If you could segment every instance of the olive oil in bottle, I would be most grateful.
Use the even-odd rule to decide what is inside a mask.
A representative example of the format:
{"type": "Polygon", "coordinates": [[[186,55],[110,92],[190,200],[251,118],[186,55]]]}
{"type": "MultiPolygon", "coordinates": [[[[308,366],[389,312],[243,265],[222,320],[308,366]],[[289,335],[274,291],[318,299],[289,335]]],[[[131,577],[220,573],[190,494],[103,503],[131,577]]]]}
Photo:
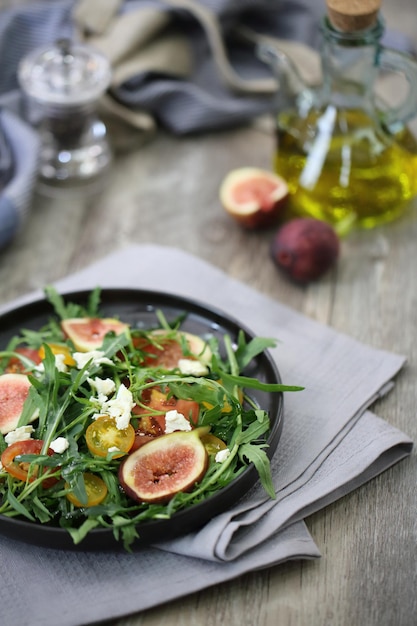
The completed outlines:
{"type": "Polygon", "coordinates": [[[368,228],[393,220],[402,214],[410,201],[417,193],[417,142],[411,132],[406,128],[393,137],[381,129],[360,109],[343,109],[328,105],[325,109],[312,111],[303,119],[291,113],[283,113],[278,116],[277,147],[274,169],[288,181],[291,197],[291,207],[295,214],[306,214],[333,224],[342,231],[350,229],[353,225],[368,228]]]}

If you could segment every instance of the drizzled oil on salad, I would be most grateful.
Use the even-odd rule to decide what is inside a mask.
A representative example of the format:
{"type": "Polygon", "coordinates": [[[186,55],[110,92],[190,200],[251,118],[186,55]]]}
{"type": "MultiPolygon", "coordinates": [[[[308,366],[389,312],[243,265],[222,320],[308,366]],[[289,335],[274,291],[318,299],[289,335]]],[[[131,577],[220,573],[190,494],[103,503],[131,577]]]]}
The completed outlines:
{"type": "Polygon", "coordinates": [[[0,515],[65,529],[77,545],[94,529],[105,528],[128,550],[140,536],[140,525],[146,521],[170,519],[174,513],[202,502],[232,482],[253,462],[267,495],[274,498],[266,440],[270,427],[269,414],[251,398],[250,390],[272,392],[299,391],[302,387],[263,382],[243,374],[253,359],[275,344],[274,340],[257,337],[247,340],[242,330],[235,342],[226,334],[223,338],[197,336],[181,329],[182,317],[169,325],[161,310],[156,313],[158,324],[150,328],[138,328],[116,317],[105,317],[100,312],[101,289],[92,290],[85,305],[68,302],[52,287],[47,287],[44,294],[54,313],[40,330],[23,329],[0,351],[0,515]]]}

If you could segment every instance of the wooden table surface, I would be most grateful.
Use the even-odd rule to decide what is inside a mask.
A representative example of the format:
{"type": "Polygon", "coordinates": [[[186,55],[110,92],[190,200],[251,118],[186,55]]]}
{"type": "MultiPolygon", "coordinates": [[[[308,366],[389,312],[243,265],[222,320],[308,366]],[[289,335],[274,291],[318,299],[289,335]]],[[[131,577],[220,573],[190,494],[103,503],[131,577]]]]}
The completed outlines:
{"type": "MultiPolygon", "coordinates": [[[[176,246],[205,259],[245,283],[307,315],[374,346],[407,355],[408,363],[392,392],[373,407],[376,413],[417,440],[416,400],[417,330],[417,203],[399,221],[372,231],[355,232],[343,240],[341,255],[337,268],[317,283],[302,288],[291,283],[279,273],[268,254],[273,231],[244,232],[226,215],[218,200],[218,187],[224,175],[232,168],[248,165],[270,168],[274,141],[263,125],[179,140],[161,133],[147,145],[117,157],[109,177],[106,192],[96,199],[35,197],[24,229],[9,247],[0,253],[0,300],[2,304],[79,269],[128,244],[149,242],[176,246]]],[[[307,524],[323,556],[316,562],[293,562],[264,571],[251,573],[238,579],[117,622],[117,626],[149,626],[163,623],[172,626],[252,625],[263,626],[414,626],[417,622],[417,552],[416,499],[417,466],[415,454],[361,488],[307,519],[307,524]]]]}

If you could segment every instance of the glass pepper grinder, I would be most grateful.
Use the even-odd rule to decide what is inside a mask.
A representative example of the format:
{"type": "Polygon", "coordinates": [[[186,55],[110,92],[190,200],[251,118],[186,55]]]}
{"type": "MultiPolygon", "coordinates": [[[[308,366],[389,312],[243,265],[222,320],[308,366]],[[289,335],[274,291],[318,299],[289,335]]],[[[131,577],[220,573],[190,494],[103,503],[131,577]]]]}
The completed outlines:
{"type": "Polygon", "coordinates": [[[56,195],[63,191],[76,190],[86,193],[99,191],[103,183],[112,158],[105,125],[99,118],[96,111],[97,101],[109,85],[111,77],[110,64],[105,57],[87,46],[73,44],[69,39],[61,39],[50,47],[36,49],[23,59],[18,69],[18,78],[23,91],[27,97],[28,104],[32,106],[31,116],[41,136],[41,149],[39,171],[39,190],[49,195],[56,195]]]}
{"type": "Polygon", "coordinates": [[[311,216],[331,223],[341,235],[356,227],[370,228],[398,218],[417,194],[417,141],[407,125],[417,114],[417,63],[409,56],[384,47],[381,43],[384,27],[380,12],[380,0],[363,0],[359,3],[348,0],[327,0],[328,11],[321,25],[322,43],[321,51],[322,83],[317,87],[307,87],[287,56],[268,46],[259,51],[261,58],[271,64],[279,81],[276,118],[277,148],[274,160],[274,169],[288,181],[291,195],[290,204],[294,214],[311,216]],[[382,100],[375,87],[380,71],[400,73],[408,84],[407,97],[396,107],[382,100]]]}

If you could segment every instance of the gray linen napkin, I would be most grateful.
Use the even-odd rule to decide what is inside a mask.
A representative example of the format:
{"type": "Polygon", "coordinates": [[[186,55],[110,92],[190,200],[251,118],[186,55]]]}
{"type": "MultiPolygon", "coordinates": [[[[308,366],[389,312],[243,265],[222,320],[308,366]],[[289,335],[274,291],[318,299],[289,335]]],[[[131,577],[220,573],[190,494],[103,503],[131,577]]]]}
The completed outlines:
{"type": "MultiPolygon", "coordinates": [[[[280,344],[272,351],[285,383],[305,385],[305,392],[285,395],[284,430],[272,465],[277,501],[268,500],[258,484],[231,510],[215,518],[199,532],[143,550],[136,554],[94,554],[45,550],[0,538],[0,601],[8,624],[44,626],[55,623],[50,611],[59,606],[60,624],[73,626],[145,609],[253,570],[271,566],[292,558],[316,558],[320,554],[301,519],[361,485],[409,454],[413,443],[407,436],[366,409],[376,399],[392,388],[392,380],[405,363],[404,357],[369,347],[303,316],[238,282],[205,262],[179,250],[153,245],[130,246],[57,283],[62,292],[97,286],[154,289],[197,299],[215,306],[232,315],[260,335],[278,338],[280,344]],[[20,609],[26,602],[30,609],[25,622],[20,609]],[[19,591],[19,610],[14,602],[17,587],[19,591]],[[141,588],[141,595],[132,592],[141,588]],[[22,589],[22,575],[26,582],[22,589]],[[48,597],[47,611],[44,601],[48,597]]],[[[31,301],[39,293],[20,298],[19,303],[31,301]]]]}

